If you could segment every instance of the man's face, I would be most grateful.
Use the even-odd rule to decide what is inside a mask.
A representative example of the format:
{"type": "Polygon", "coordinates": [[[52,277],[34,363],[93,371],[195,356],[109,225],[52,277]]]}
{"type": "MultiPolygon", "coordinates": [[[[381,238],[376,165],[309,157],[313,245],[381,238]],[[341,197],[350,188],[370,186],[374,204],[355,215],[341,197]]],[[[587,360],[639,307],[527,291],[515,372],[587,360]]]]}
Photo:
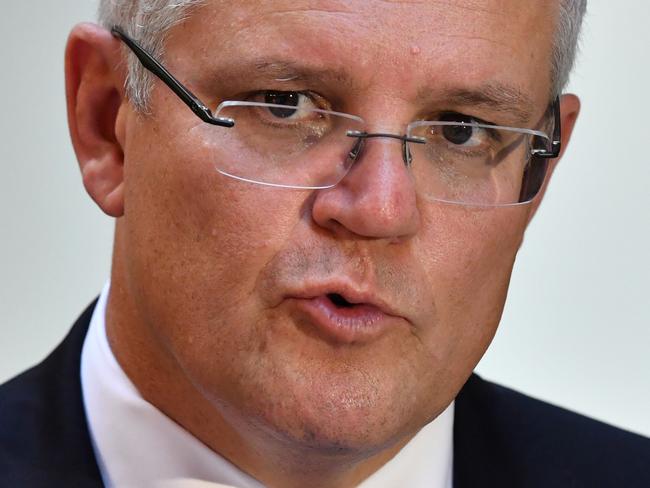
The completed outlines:
{"type": "MultiPolygon", "coordinates": [[[[415,431],[447,407],[489,345],[500,318],[513,263],[534,204],[508,208],[476,208],[422,200],[402,160],[400,142],[375,138],[339,186],[319,191],[275,189],[226,178],[214,170],[219,158],[229,158],[228,129],[204,125],[160,82],[153,92],[149,118],[127,113],[121,138],[124,151],[125,215],[118,225],[118,253],[126,271],[126,285],[138,307],[139,320],[154,331],[158,347],[170,353],[196,388],[226,419],[244,419],[286,440],[324,449],[380,449],[415,431]],[[360,305],[339,308],[335,294],[360,305]]],[[[246,100],[266,90],[315,93],[332,109],[362,116],[373,132],[403,133],[408,122],[454,111],[502,125],[535,126],[548,106],[551,43],[556,9],[555,2],[504,0],[399,2],[278,0],[271,2],[209,2],[171,32],[166,45],[166,67],[213,108],[222,100],[246,100]],[[491,106],[450,104],[445,95],[450,90],[478,91],[494,84],[510,86],[535,104],[527,125],[491,106]],[[331,71],[315,79],[301,73],[331,71]]]]}

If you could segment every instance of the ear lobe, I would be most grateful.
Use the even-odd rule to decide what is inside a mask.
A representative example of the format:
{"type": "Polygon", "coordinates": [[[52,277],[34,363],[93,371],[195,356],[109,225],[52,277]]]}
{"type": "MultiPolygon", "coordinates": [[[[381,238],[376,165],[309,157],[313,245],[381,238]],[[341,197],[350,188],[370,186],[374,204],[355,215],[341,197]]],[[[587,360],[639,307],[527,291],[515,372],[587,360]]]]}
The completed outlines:
{"type": "Polygon", "coordinates": [[[117,69],[121,61],[120,44],[108,31],[94,24],[84,23],[74,27],[68,39],[65,55],[65,68],[68,123],[72,141],[82,174],[84,185],[89,195],[106,214],[118,218],[124,214],[123,182],[123,149],[120,139],[115,135],[121,131],[117,124],[124,124],[124,112],[127,106],[123,85],[124,75],[117,69]]]}
{"type": "Polygon", "coordinates": [[[550,161],[546,177],[543,185],[534,201],[532,203],[532,208],[528,218],[528,224],[531,221],[540,205],[554,171],[565,152],[569,144],[574,127],[580,111],[580,100],[576,95],[570,94],[564,94],[560,100],[561,128],[561,139],[562,143],[559,157],[550,161]]]}

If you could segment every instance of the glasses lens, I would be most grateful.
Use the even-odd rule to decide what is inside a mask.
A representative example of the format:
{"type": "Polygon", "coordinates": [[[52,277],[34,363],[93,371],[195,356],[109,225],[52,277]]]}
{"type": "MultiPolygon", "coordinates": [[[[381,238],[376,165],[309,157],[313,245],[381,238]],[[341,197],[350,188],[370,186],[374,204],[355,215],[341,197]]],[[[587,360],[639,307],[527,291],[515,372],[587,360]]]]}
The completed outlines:
{"type": "Polygon", "coordinates": [[[480,124],[447,122],[417,122],[409,126],[409,135],[424,138],[426,144],[412,144],[413,165],[412,169],[421,193],[434,200],[477,205],[505,205],[530,201],[538,192],[546,175],[547,159],[531,158],[533,148],[549,141],[539,132],[480,124]]]}
{"type": "Polygon", "coordinates": [[[360,131],[364,122],[355,116],[317,109],[303,109],[296,106],[249,102],[223,102],[216,112],[215,116],[230,118],[236,122],[231,129],[212,128],[209,134],[214,138],[213,145],[217,170],[229,176],[271,185],[301,188],[325,188],[337,184],[348,171],[353,161],[349,154],[357,140],[348,136],[348,131],[360,131]]]}

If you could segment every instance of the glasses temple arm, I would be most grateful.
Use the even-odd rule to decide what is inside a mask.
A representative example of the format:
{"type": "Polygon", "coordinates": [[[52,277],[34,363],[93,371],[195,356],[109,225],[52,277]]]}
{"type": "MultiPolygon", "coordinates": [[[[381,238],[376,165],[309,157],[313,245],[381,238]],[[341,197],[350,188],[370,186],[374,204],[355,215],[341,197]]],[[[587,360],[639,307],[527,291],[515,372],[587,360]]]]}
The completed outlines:
{"type": "Polygon", "coordinates": [[[179,81],[159,62],[148,52],[135,41],[131,38],[118,26],[114,26],[111,30],[112,35],[123,41],[130,49],[146,69],[152,73],[164,83],[203,121],[211,124],[226,127],[233,127],[235,122],[231,119],[216,117],[212,114],[211,110],[207,107],[188,89],[179,81]]]}
{"type": "Polygon", "coordinates": [[[554,115],[555,120],[553,136],[553,147],[554,157],[558,157],[560,153],[561,147],[561,136],[562,132],[561,125],[560,99],[558,95],[553,105],[554,115]]]}
{"type": "Polygon", "coordinates": [[[554,125],[550,151],[540,150],[536,150],[533,154],[537,157],[551,159],[559,157],[561,150],[561,132],[562,134],[561,125],[560,100],[558,95],[550,107],[554,115],[554,125]]]}

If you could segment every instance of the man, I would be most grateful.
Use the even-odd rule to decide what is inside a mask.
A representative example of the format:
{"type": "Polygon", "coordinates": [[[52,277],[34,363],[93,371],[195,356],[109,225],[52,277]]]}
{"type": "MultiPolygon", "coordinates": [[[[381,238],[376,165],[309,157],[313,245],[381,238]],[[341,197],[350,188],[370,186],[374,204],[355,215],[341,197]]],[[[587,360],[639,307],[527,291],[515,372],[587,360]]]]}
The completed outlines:
{"type": "Polygon", "coordinates": [[[516,252],[579,114],[579,101],[573,94],[558,97],[568,78],[584,3],[568,1],[383,2],[280,1],[270,2],[170,1],[100,3],[103,28],[85,23],[72,30],[66,54],[69,127],[87,191],[103,211],[117,219],[111,281],[61,345],[45,362],[0,389],[0,486],[191,486],[191,479],[237,486],[649,486],[649,441],[519,395],[471,375],[498,325],[516,252]]]}

